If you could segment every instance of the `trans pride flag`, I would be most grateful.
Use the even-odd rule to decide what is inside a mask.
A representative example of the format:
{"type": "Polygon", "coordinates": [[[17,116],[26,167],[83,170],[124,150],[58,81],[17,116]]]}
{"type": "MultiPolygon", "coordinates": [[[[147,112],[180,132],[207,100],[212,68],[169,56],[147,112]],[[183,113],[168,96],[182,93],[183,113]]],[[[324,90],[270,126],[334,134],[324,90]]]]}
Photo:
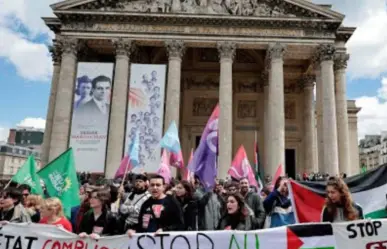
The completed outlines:
{"type": "Polygon", "coordinates": [[[218,129],[219,109],[219,105],[217,105],[209,119],[203,132],[201,138],[199,145],[194,154],[192,162],[188,166],[189,170],[196,175],[207,190],[212,189],[215,185],[215,179],[217,175],[217,162],[218,140],[218,129]]]}
{"type": "Polygon", "coordinates": [[[115,179],[123,176],[126,175],[124,174],[130,171],[135,167],[139,165],[139,132],[137,131],[134,139],[130,145],[126,155],[124,157],[121,161],[120,165],[115,175],[115,179]]]}
{"type": "Polygon", "coordinates": [[[164,136],[160,142],[160,144],[161,148],[162,148],[168,152],[169,156],[169,160],[170,166],[172,166],[180,169],[184,167],[184,162],[178,134],[178,130],[175,121],[172,121],[169,127],[164,136]]]}

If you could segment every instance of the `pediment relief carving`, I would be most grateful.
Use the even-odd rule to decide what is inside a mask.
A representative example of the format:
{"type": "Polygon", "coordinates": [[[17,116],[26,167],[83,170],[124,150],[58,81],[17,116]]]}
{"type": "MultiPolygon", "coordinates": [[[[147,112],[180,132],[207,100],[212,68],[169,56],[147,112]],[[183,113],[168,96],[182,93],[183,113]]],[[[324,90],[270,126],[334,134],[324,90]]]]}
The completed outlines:
{"type": "Polygon", "coordinates": [[[94,10],[109,11],[139,12],[146,13],[176,13],[199,14],[210,14],[227,15],[267,17],[309,17],[326,19],[327,16],[303,7],[290,3],[289,0],[95,0],[72,7],[75,9],[94,10]]]}

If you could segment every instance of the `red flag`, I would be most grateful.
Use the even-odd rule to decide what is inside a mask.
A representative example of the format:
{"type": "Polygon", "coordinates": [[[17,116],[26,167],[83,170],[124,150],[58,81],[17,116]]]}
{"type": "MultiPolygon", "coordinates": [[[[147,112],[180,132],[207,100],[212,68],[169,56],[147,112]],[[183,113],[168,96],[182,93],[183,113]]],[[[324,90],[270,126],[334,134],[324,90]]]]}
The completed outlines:
{"type": "Polygon", "coordinates": [[[321,222],[321,215],[323,208],[325,204],[325,198],[305,186],[302,185],[293,180],[289,180],[289,195],[291,196],[292,206],[294,210],[295,217],[297,222],[301,223],[314,222],[321,222]]]}
{"type": "Polygon", "coordinates": [[[285,175],[282,164],[281,163],[278,167],[274,177],[272,181],[272,185],[274,188],[275,184],[275,183],[280,176],[284,176],[285,175]]]}
{"type": "Polygon", "coordinates": [[[228,173],[230,176],[238,180],[242,178],[247,178],[249,182],[249,184],[258,187],[258,185],[254,175],[254,172],[251,166],[247,157],[245,149],[243,145],[241,145],[236,154],[233,161],[228,173]]]}

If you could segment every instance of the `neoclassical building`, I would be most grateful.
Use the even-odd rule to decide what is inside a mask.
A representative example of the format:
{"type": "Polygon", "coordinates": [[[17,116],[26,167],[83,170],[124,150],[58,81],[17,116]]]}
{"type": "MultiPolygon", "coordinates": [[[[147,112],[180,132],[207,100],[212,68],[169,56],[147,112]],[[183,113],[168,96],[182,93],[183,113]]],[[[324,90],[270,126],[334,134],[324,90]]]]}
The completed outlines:
{"type": "Polygon", "coordinates": [[[346,66],[349,58],[345,46],[356,28],[342,26],[344,15],[332,10],[330,5],[318,5],[305,0],[67,0],[51,5],[56,18],[43,18],[46,24],[55,34],[52,49],[54,66],[43,151],[43,163],[51,160],[68,148],[73,96],[77,62],[115,62],[115,67],[107,144],[105,173],[109,177],[113,176],[123,155],[128,85],[131,63],[164,64],[168,67],[165,105],[164,130],[173,119],[178,124],[184,157],[188,158],[191,149],[197,146],[204,127],[215,105],[220,104],[219,129],[219,177],[225,177],[233,156],[240,145],[244,144],[251,162],[253,158],[253,146],[256,133],[260,150],[260,156],[266,174],[273,174],[280,163],[291,177],[298,173],[319,171],[334,174],[341,172],[353,174],[358,172],[357,119],[358,110],[353,101],[346,100],[346,66]]]}

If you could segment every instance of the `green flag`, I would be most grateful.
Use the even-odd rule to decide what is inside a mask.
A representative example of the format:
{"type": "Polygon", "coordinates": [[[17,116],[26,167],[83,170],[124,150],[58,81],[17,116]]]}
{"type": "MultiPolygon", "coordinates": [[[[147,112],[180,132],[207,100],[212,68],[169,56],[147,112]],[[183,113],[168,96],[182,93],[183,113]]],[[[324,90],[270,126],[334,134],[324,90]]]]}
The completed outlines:
{"type": "Polygon", "coordinates": [[[70,148],[47,165],[43,169],[38,172],[38,174],[45,183],[47,191],[50,196],[59,198],[62,202],[64,208],[65,216],[70,217],[71,212],[71,208],[80,204],[79,191],[79,185],[75,168],[73,153],[72,149],[70,148]]]}
{"type": "Polygon", "coordinates": [[[33,156],[31,155],[24,164],[12,178],[11,180],[19,184],[25,184],[31,187],[31,193],[34,194],[41,195],[43,194],[43,190],[40,183],[40,179],[36,172],[35,161],[33,156]]]}

